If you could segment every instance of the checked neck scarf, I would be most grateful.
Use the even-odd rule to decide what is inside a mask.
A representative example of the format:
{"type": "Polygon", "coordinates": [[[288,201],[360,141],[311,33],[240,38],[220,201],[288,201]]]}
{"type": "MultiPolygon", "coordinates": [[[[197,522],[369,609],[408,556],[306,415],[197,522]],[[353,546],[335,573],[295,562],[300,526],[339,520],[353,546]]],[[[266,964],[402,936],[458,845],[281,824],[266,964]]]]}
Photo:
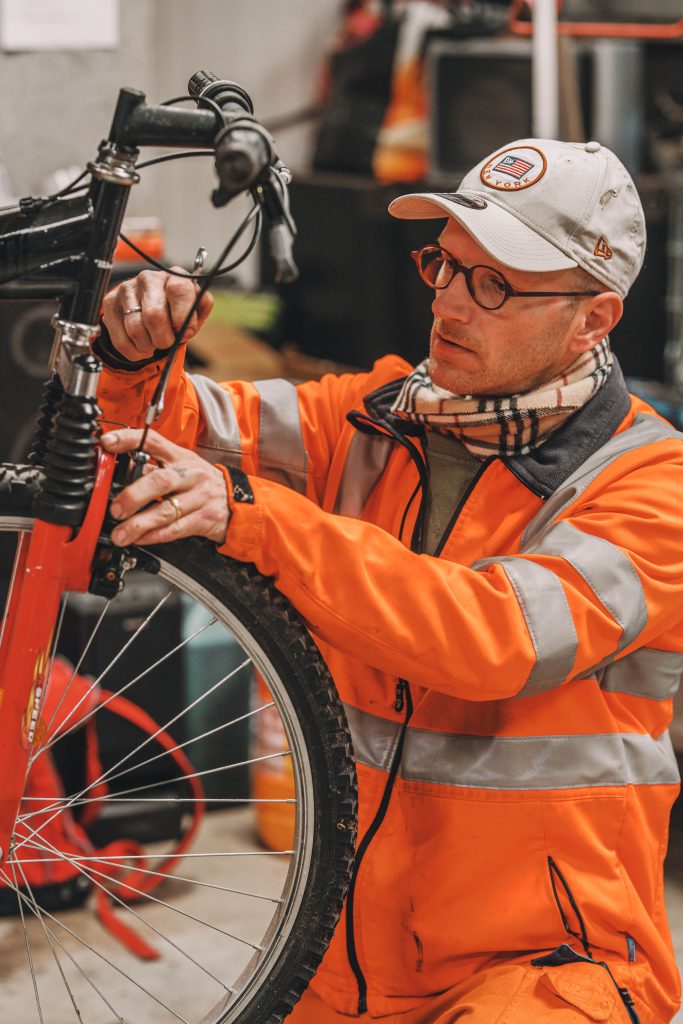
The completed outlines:
{"type": "Polygon", "coordinates": [[[580,356],[562,373],[529,392],[505,396],[458,396],[434,385],[428,375],[428,359],[424,360],[406,379],[391,411],[399,416],[441,433],[457,436],[471,453],[482,459],[493,455],[504,456],[523,455],[539,447],[570,416],[590,400],[606,383],[612,368],[613,359],[608,336],[597,345],[580,356]]]}

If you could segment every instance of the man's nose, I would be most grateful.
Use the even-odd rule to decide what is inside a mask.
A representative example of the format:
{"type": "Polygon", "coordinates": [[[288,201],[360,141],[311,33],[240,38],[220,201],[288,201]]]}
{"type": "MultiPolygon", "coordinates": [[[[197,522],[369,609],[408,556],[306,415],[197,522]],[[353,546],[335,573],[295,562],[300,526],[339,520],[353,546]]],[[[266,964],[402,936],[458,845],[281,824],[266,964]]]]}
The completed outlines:
{"type": "Polygon", "coordinates": [[[463,321],[470,318],[473,301],[469,293],[464,274],[460,272],[455,274],[447,287],[436,291],[432,304],[432,311],[434,315],[443,319],[457,319],[463,321]]]}

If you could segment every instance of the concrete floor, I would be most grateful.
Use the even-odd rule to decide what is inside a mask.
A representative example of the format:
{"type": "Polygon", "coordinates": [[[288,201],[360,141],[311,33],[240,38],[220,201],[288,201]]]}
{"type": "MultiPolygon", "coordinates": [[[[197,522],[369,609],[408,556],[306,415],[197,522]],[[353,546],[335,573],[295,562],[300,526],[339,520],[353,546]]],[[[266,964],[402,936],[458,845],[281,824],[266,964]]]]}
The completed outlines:
{"type": "MultiPolygon", "coordinates": [[[[169,937],[174,946],[132,921],[132,925],[164,955],[154,962],[142,962],[109,937],[90,909],[72,911],[64,918],[70,928],[100,950],[131,977],[194,1024],[223,994],[220,986],[188,961],[182,950],[188,951],[219,980],[231,982],[253,951],[229,937],[227,933],[258,941],[274,904],[175,881],[166,884],[159,894],[184,912],[212,922],[212,928],[158,906],[145,910],[145,920],[169,937]],[[232,966],[226,977],[226,963],[232,966]]],[[[265,855],[255,857],[211,858],[187,858],[175,870],[180,876],[270,895],[280,891],[287,867],[287,858],[265,855]]],[[[0,919],[0,1021],[16,1024],[36,1024],[40,1019],[26,967],[26,949],[16,919],[0,919]]],[[[54,931],[67,944],[78,963],[108,995],[112,1006],[126,1023],[167,1024],[177,1018],[139,992],[134,985],[112,976],[107,965],[55,927],[54,931]]],[[[76,1018],[38,922],[28,922],[37,974],[48,970],[50,980],[41,980],[39,990],[44,1024],[71,1024],[76,1018]]],[[[201,851],[232,849],[236,853],[259,849],[250,810],[243,809],[209,815],[201,851]]],[[[666,888],[670,922],[679,963],[683,968],[683,809],[673,818],[666,888]]],[[[84,1024],[116,1024],[119,1019],[94,991],[84,986],[77,997],[84,1024]]],[[[81,980],[73,964],[60,954],[66,974],[75,987],[81,980]]],[[[683,1010],[675,1019],[675,1024],[683,1024],[683,1010]]]]}

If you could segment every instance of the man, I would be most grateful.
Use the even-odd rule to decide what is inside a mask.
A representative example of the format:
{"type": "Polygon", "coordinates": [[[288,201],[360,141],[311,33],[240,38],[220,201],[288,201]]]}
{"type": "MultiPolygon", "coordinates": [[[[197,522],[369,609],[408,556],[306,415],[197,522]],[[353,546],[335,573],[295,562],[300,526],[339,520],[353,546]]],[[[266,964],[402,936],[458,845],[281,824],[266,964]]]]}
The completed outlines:
{"type": "MultiPolygon", "coordinates": [[[[164,414],[147,448],[163,465],[126,489],[114,505],[116,543],[165,541],[195,533],[207,536],[228,556],[255,563],[294,602],[318,640],[347,708],[360,772],[360,839],[355,873],[344,915],[318,973],[290,1019],[315,1024],[380,1018],[387,1024],[619,1021],[665,1024],[678,1008],[679,983],[663,905],[662,868],[670,807],[678,792],[677,764],[666,732],[683,663],[683,443],[675,430],[628,393],[607,341],[644,256],[645,222],[634,184],[615,156],[597,143],[573,144],[534,139],[518,141],[481,162],[454,193],[401,196],[389,207],[394,216],[446,220],[437,241],[415,254],[419,273],[434,290],[429,359],[415,370],[393,355],[379,361],[371,372],[309,382],[216,385],[175,370],[164,414]]],[[[101,399],[106,414],[138,426],[160,368],[153,349],[166,347],[195,292],[193,283],[144,272],[109,295],[103,314],[110,338],[101,399]]],[[[135,448],[140,431],[128,428],[102,438],[112,452],[135,448]]]]}

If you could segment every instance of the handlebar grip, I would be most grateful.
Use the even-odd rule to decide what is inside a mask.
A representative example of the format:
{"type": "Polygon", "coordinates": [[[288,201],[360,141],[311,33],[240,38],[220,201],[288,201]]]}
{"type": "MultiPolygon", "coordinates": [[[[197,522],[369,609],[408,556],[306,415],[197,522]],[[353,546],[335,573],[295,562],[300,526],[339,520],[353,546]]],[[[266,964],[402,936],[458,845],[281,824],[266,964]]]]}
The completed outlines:
{"type": "Polygon", "coordinates": [[[191,76],[188,83],[188,91],[190,95],[198,97],[206,96],[215,102],[223,109],[229,104],[235,104],[243,112],[253,115],[253,105],[250,97],[246,91],[236,83],[232,81],[220,79],[213,72],[201,70],[191,76]]]}
{"type": "Polygon", "coordinates": [[[214,205],[222,205],[238,193],[251,187],[268,165],[272,157],[272,150],[267,133],[253,118],[253,106],[249,95],[236,83],[218,78],[214,73],[207,71],[197,71],[188,81],[188,90],[191,95],[210,99],[221,108],[226,122],[213,141],[216,151],[216,168],[222,186],[213,195],[214,205]]]}

